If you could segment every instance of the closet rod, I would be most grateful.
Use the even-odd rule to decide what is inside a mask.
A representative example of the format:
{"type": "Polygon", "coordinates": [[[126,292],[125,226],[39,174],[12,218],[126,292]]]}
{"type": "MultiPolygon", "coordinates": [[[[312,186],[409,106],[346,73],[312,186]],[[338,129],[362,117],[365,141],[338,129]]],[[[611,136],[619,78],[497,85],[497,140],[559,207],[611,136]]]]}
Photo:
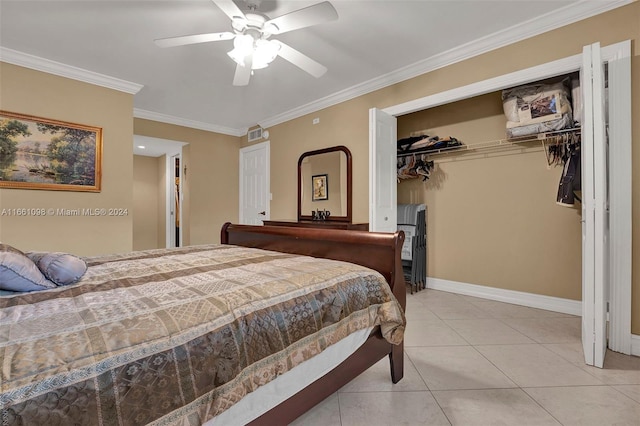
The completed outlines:
{"type": "Polygon", "coordinates": [[[429,156],[464,151],[472,151],[489,148],[499,148],[505,146],[514,146],[522,143],[543,141],[544,144],[548,138],[550,139],[567,134],[580,134],[581,127],[566,129],[541,133],[534,135],[523,136],[514,138],[481,142],[473,144],[454,146],[431,150],[418,150],[406,152],[399,152],[396,157],[403,157],[423,154],[429,156]]]}

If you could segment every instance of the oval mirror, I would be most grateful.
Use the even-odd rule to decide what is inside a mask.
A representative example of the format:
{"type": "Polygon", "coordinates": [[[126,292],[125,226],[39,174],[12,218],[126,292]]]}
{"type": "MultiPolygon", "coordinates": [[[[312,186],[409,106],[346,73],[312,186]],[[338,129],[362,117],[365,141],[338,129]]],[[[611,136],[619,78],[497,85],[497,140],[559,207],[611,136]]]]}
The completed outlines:
{"type": "Polygon", "coordinates": [[[298,221],[305,220],[314,220],[313,212],[330,212],[323,220],[332,221],[338,221],[351,223],[352,217],[352,197],[351,193],[352,187],[352,158],[349,149],[344,146],[337,146],[328,148],[306,152],[301,155],[298,162],[298,221]]]}

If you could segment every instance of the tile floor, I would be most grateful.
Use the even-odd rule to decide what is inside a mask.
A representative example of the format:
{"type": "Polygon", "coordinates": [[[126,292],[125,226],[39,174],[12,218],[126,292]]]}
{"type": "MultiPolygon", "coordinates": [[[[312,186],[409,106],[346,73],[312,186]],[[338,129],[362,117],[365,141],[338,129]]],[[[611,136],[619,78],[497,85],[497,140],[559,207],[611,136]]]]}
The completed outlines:
{"type": "Polygon", "coordinates": [[[368,370],[293,423],[297,426],[457,425],[629,425],[640,426],[640,358],[607,352],[604,370],[584,365],[580,337],[580,317],[432,290],[424,290],[407,297],[407,327],[405,337],[405,377],[396,385],[391,384],[388,362],[386,358],[368,370]]]}

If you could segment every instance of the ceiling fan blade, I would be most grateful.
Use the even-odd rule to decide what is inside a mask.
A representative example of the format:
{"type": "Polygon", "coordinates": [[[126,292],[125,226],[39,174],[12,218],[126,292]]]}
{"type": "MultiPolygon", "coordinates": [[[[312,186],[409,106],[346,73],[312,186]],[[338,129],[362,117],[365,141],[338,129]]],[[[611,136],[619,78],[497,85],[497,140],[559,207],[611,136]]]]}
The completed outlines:
{"type": "Polygon", "coordinates": [[[267,31],[273,34],[278,34],[327,22],[337,19],[338,15],[335,9],[330,2],[326,1],[301,9],[297,10],[270,20],[266,22],[264,26],[267,31]]]}
{"type": "Polygon", "coordinates": [[[251,75],[253,58],[253,54],[249,54],[251,55],[246,56],[244,60],[244,66],[237,64],[233,82],[233,86],[247,86],[249,82],[251,75]]]}
{"type": "Polygon", "coordinates": [[[247,19],[244,14],[233,1],[229,0],[212,0],[232,21],[235,17],[239,17],[243,19],[247,19]]]}
{"type": "Polygon", "coordinates": [[[193,35],[173,37],[168,38],[156,39],[155,42],[159,47],[170,47],[216,41],[233,39],[236,34],[229,32],[221,32],[219,33],[213,33],[193,35]]]}
{"type": "Polygon", "coordinates": [[[278,55],[315,77],[319,78],[327,72],[327,68],[309,57],[281,42],[277,41],[280,45],[278,55]]]}

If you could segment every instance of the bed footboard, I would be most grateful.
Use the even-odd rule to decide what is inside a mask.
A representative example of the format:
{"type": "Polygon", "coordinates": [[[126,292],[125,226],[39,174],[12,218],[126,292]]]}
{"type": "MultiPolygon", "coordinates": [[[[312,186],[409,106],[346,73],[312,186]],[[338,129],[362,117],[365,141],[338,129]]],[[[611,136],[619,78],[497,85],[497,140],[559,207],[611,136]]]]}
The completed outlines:
{"type": "Polygon", "coordinates": [[[288,253],[345,261],[361,265],[378,271],[385,277],[404,310],[406,302],[406,293],[400,255],[404,237],[404,232],[384,233],[327,229],[280,227],[240,225],[225,223],[221,231],[221,243],[259,248],[288,253]]]}
{"type": "MultiPolygon", "coordinates": [[[[221,231],[221,243],[326,258],[354,263],[379,271],[385,278],[402,308],[406,309],[406,290],[400,257],[404,236],[403,232],[389,233],[381,233],[308,228],[296,228],[240,225],[225,223],[221,231]]],[[[389,356],[392,382],[397,383],[403,376],[403,344],[393,345],[385,341],[378,331],[371,336],[358,350],[333,370],[298,393],[253,421],[250,425],[283,425],[291,422],[356,377],[385,356],[389,356]]]]}

